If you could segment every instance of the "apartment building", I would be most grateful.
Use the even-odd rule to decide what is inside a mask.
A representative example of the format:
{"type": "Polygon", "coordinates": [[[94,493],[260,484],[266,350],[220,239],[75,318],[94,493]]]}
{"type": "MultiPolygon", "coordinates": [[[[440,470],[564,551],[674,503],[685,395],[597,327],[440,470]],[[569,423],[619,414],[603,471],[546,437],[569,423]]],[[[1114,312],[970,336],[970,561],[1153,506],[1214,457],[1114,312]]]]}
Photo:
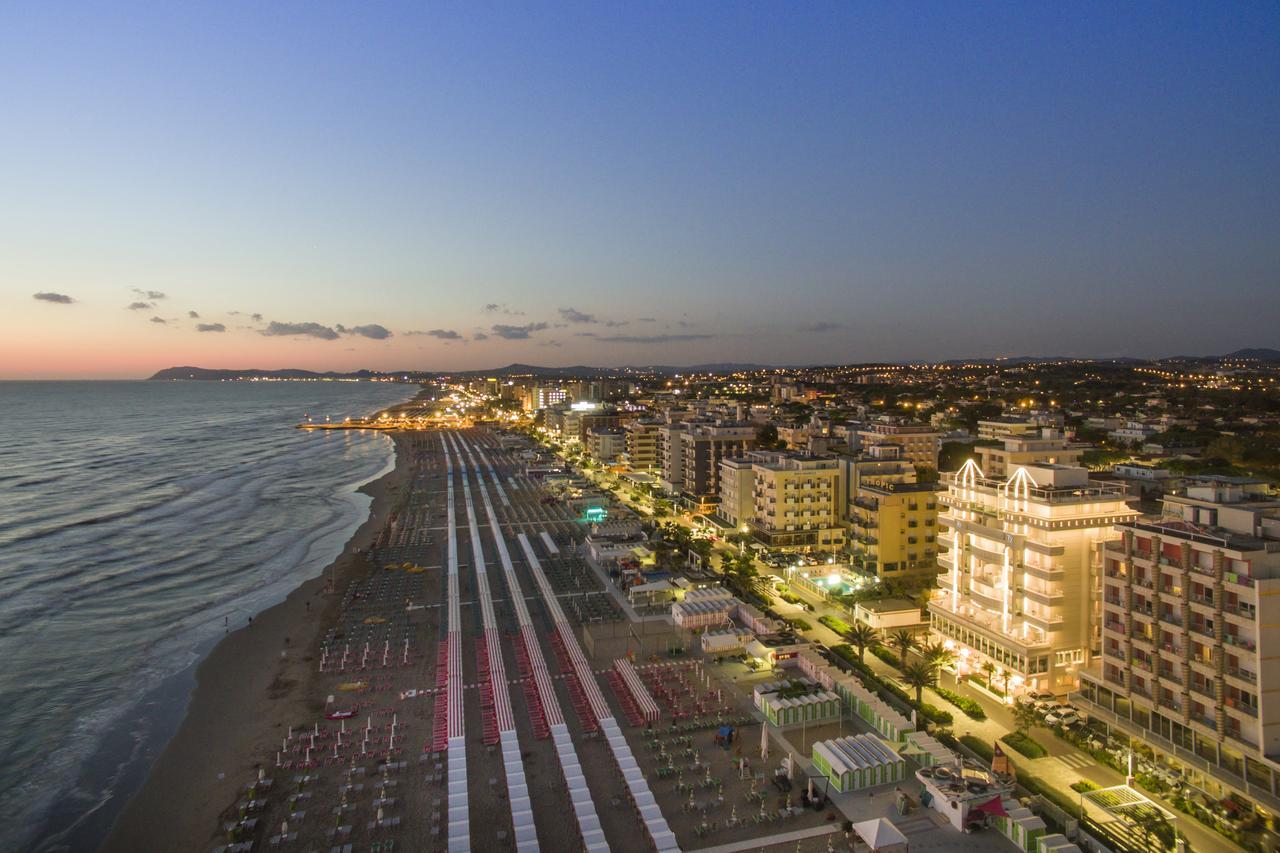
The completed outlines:
{"type": "Polygon", "coordinates": [[[897,463],[897,468],[879,477],[864,471],[854,489],[848,512],[852,549],[864,572],[884,578],[902,577],[908,574],[937,573],[938,535],[938,484],[916,482],[914,467],[907,463],[897,463]]]}
{"type": "Polygon", "coordinates": [[[801,453],[757,451],[746,455],[745,460],[726,460],[722,463],[722,478],[727,473],[732,481],[727,497],[737,503],[736,513],[746,504],[741,489],[747,480],[738,465],[744,462],[751,464],[750,524],[757,539],[768,546],[778,548],[801,548],[824,551],[838,551],[844,547],[845,535],[841,522],[840,488],[841,468],[837,459],[812,457],[801,453]]]}
{"type": "Polygon", "coordinates": [[[755,520],[755,476],[753,457],[763,452],[757,451],[745,457],[727,458],[720,461],[720,497],[718,515],[733,526],[739,528],[743,525],[753,525],[755,520]]]}
{"type": "Polygon", "coordinates": [[[894,444],[902,447],[902,457],[916,465],[928,466],[937,470],[941,433],[929,425],[883,421],[869,424],[858,432],[859,444],[864,450],[879,445],[894,444]]]}
{"type": "Polygon", "coordinates": [[[611,465],[619,461],[625,449],[626,432],[620,428],[601,427],[588,430],[586,436],[585,447],[586,455],[594,461],[603,465],[611,465]]]}
{"type": "MultiPolygon", "coordinates": [[[[676,464],[671,466],[672,483],[680,482],[680,499],[695,512],[713,512],[719,500],[719,463],[727,457],[739,456],[755,447],[755,428],[751,424],[692,421],[685,428],[672,433],[680,438],[680,452],[670,451],[669,455],[676,464]]],[[[668,476],[667,459],[663,460],[663,477],[668,476]]]]}
{"type": "Polygon", "coordinates": [[[1030,465],[1016,469],[1007,479],[990,478],[970,459],[960,471],[943,477],[947,490],[940,495],[940,540],[946,552],[939,555],[939,587],[929,605],[931,626],[935,634],[957,646],[961,669],[976,669],[989,660],[1000,670],[995,682],[1013,691],[1046,689],[1060,694],[1075,689],[1079,671],[1090,663],[1094,646],[1095,566],[1101,541],[1118,537],[1114,525],[1135,521],[1139,514],[1125,503],[1123,487],[1090,482],[1086,469],[1050,464],[1030,465]]]}
{"type": "Polygon", "coordinates": [[[1005,436],[999,446],[975,446],[974,451],[978,457],[978,466],[989,478],[1006,478],[1019,467],[1044,464],[1068,466],[1078,466],[1085,448],[1074,446],[1056,429],[1044,428],[1034,434],[1005,436]]]}
{"type": "Polygon", "coordinates": [[[659,470],[661,466],[659,429],[662,422],[655,420],[636,419],[625,423],[625,447],[623,460],[630,471],[651,473],[659,470]]]}
{"type": "Polygon", "coordinates": [[[1280,502],[1263,482],[1239,478],[1207,477],[1193,479],[1177,492],[1164,497],[1162,517],[1119,525],[1120,540],[1107,543],[1103,556],[1101,611],[1101,657],[1081,674],[1082,705],[1100,719],[1141,739],[1176,766],[1183,765],[1192,783],[1217,796],[1230,791],[1280,813],[1280,686],[1280,502]]]}

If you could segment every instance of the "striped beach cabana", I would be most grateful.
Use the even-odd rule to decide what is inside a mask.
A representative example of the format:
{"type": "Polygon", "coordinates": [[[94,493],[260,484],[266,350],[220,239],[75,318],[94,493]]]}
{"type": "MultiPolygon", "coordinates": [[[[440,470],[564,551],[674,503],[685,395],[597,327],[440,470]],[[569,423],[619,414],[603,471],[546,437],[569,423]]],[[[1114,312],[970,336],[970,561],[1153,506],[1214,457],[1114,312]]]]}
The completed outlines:
{"type": "Polygon", "coordinates": [[[860,734],[818,742],[813,745],[811,756],[814,766],[828,778],[836,791],[845,792],[876,787],[901,781],[906,775],[905,760],[885,741],[871,734],[860,734]]]}

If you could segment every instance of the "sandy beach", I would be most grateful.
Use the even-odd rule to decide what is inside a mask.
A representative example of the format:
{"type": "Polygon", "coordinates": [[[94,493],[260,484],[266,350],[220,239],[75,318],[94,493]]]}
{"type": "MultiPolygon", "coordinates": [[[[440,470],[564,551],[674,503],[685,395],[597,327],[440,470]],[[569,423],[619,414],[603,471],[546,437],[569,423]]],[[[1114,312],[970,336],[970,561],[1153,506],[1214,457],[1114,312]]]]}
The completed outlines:
{"type": "Polygon", "coordinates": [[[266,754],[291,722],[317,715],[323,699],[311,685],[317,670],[310,657],[324,627],[334,622],[342,596],[325,592],[331,578],[335,589],[342,590],[349,578],[363,576],[371,569],[366,552],[404,497],[410,464],[397,436],[391,436],[396,443],[395,466],[389,473],[359,489],[373,499],[369,518],[357,529],[340,554],[321,575],[300,585],[287,599],[232,629],[197,668],[197,684],[180,727],[155,763],[143,787],[122,812],[102,849],[109,851],[187,851],[211,835],[221,813],[258,769],[252,757],[266,754]]]}

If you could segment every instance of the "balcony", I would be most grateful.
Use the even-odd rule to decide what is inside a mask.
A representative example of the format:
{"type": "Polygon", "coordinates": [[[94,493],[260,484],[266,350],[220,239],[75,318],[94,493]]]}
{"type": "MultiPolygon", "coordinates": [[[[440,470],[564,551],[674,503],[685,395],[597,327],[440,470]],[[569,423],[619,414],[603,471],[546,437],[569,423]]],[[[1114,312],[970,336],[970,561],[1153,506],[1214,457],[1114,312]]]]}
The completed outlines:
{"type": "Polygon", "coordinates": [[[1122,623],[1114,621],[1107,621],[1103,623],[1104,630],[1123,635],[1127,634],[1126,628],[1122,623]]]}
{"type": "Polygon", "coordinates": [[[1256,652],[1256,644],[1252,639],[1229,634],[1223,636],[1223,644],[1253,652],[1256,652]]]}

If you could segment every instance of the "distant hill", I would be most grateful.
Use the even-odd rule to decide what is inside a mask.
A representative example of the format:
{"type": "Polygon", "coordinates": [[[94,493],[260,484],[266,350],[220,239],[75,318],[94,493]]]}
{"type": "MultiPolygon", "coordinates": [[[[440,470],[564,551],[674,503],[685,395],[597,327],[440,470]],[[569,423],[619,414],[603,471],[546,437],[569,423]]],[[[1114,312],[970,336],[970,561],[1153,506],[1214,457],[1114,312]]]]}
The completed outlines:
{"type": "Polygon", "coordinates": [[[1228,359],[1252,359],[1264,362],[1280,362],[1280,350],[1268,348],[1243,348],[1221,357],[1228,359]]]}
{"type": "Polygon", "coordinates": [[[182,366],[162,369],[148,379],[153,380],[216,381],[262,378],[271,379],[367,379],[386,375],[375,371],[361,370],[350,373],[320,372],[298,369],[280,369],[276,370],[256,369],[211,369],[188,366],[182,366]]]}
{"type": "Polygon", "coordinates": [[[648,366],[598,367],[581,365],[562,367],[547,367],[515,363],[502,368],[464,371],[381,371],[361,370],[348,373],[311,371],[300,369],[212,369],[188,366],[166,368],[149,377],[150,380],[185,381],[213,381],[255,379],[366,379],[378,377],[403,377],[418,380],[441,376],[469,377],[480,376],[528,376],[565,379],[605,377],[622,377],[639,374],[665,374],[704,372],[725,372],[769,369],[763,365],[725,363],[684,366],[648,366]]]}

